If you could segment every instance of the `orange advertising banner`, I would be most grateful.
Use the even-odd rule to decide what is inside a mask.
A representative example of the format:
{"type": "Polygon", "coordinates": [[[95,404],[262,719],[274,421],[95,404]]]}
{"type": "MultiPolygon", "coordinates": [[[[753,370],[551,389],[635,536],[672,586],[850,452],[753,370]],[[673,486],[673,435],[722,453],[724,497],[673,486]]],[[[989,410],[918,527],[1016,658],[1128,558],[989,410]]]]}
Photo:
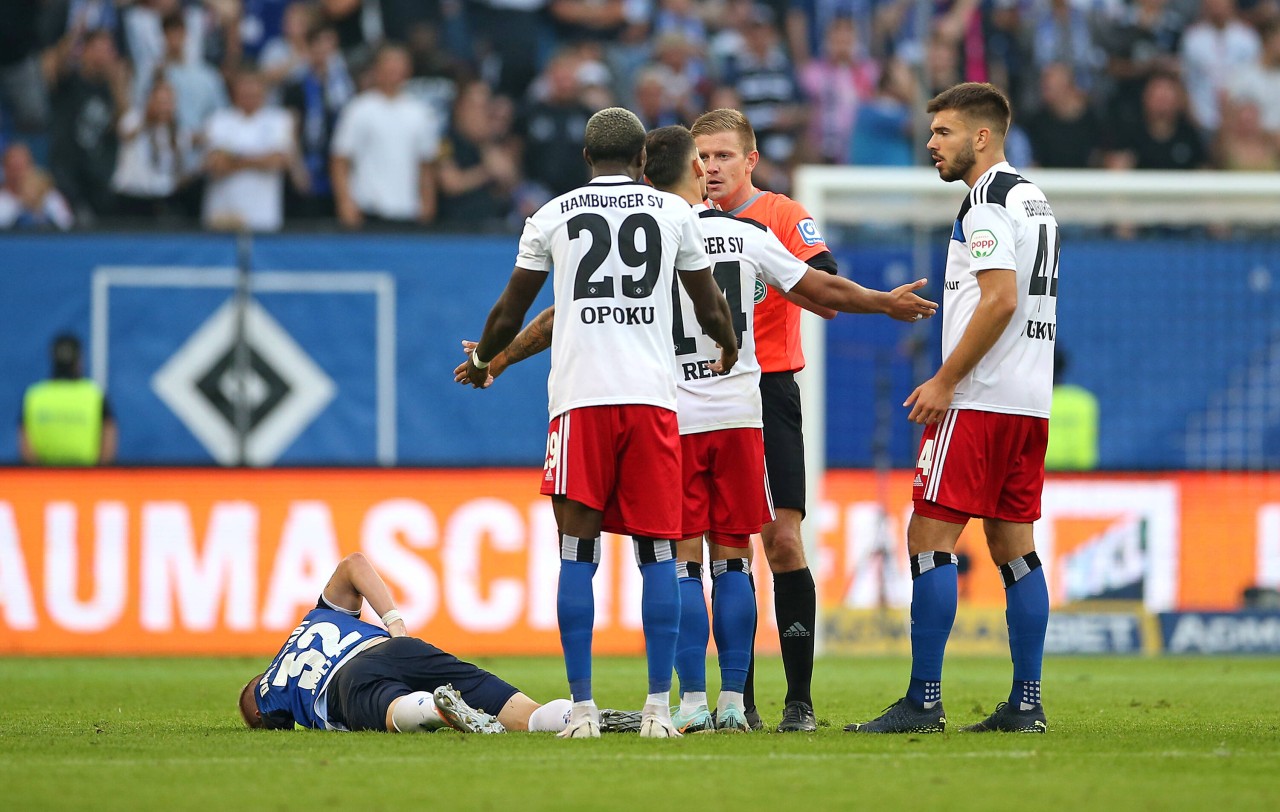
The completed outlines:
{"type": "MultiPolygon", "coordinates": [[[[559,547],[549,500],[537,494],[537,470],[246,470],[166,469],[34,470],[0,469],[0,653],[205,654],[271,654],[315,601],[334,566],[346,554],[362,550],[385,577],[412,632],[461,655],[558,653],[555,595],[559,547]]],[[[1142,601],[1149,610],[1237,608],[1245,586],[1280,583],[1280,475],[1157,475],[1077,476],[1049,479],[1037,537],[1055,605],[1109,598],[1142,601]]],[[[814,564],[824,607],[905,607],[911,598],[902,533],[910,510],[910,474],[839,471],[827,475],[814,564]]],[[[596,581],[596,652],[642,652],[639,576],[628,541],[615,537],[604,545],[604,559],[596,581]]],[[[973,560],[961,583],[964,600],[979,606],[1003,606],[1000,582],[986,557],[978,523],[972,524],[961,545],[973,560]]],[[[762,651],[777,648],[767,577],[759,577],[762,651]]]]}

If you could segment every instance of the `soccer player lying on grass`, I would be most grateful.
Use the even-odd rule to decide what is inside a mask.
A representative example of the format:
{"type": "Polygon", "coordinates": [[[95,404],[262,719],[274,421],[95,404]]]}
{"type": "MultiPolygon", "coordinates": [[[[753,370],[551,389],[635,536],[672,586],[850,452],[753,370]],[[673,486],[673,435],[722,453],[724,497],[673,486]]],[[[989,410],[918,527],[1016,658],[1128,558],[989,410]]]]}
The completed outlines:
{"type": "Polygon", "coordinates": [[[242,719],[249,728],[292,729],[295,724],[310,728],[343,731],[374,730],[396,732],[432,731],[445,727],[468,733],[500,733],[510,731],[561,732],[567,725],[571,702],[560,698],[542,706],[503,680],[420,639],[409,637],[386,584],[362,553],[353,553],[341,561],[328,581],[316,605],[291,634],[265,672],[253,677],[240,692],[239,707],[242,719]],[[365,600],[382,619],[385,629],[358,619],[365,600]]]}

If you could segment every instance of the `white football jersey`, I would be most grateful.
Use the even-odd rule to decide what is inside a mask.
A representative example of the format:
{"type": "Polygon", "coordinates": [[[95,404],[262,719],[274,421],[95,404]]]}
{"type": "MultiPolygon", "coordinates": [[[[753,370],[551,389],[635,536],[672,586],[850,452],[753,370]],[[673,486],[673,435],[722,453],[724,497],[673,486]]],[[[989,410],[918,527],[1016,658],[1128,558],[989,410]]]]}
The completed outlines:
{"type": "Polygon", "coordinates": [[[753,308],[766,297],[766,284],[788,292],[810,268],[807,264],[794,256],[770,230],[758,222],[699,205],[698,210],[706,251],[710,258],[715,279],[729,302],[734,328],[739,337],[739,359],[728,375],[716,375],[708,366],[721,356],[715,342],[704,333],[694,317],[692,303],[683,286],[675,283],[673,331],[680,434],[688,434],[722,429],[763,426],[759,387],[760,367],[755,352],[753,308]]]}
{"type": "Polygon", "coordinates": [[[1052,395],[1053,353],[1056,335],[1056,306],[1058,282],[1059,232],[1053,212],[1040,189],[1017,173],[1007,162],[1001,162],[983,173],[971,189],[954,224],[947,257],[943,312],[943,358],[948,357],[958,344],[973,315],[980,298],[977,272],[993,269],[1014,269],[1018,295],[1017,309],[1001,337],[957,387],[951,407],[1049,418],[1052,395]]]}
{"type": "Polygon", "coordinates": [[[610,404],[648,404],[676,411],[676,387],[671,372],[672,299],[671,290],[676,270],[697,271],[710,267],[695,213],[684,199],[621,176],[605,176],[551,200],[525,221],[516,266],[531,271],[553,273],[555,316],[551,371],[548,382],[550,416],[576,408],[610,404]]]}

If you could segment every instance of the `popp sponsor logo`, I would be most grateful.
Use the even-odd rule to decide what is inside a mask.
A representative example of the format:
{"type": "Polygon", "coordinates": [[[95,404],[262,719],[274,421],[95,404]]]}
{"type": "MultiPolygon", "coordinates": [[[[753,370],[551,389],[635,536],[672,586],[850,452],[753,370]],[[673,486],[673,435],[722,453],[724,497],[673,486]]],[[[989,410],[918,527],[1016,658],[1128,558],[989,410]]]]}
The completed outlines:
{"type": "Polygon", "coordinates": [[[975,232],[971,237],[969,243],[970,253],[973,258],[984,258],[992,255],[998,244],[998,240],[992,232],[988,230],[983,229],[975,232]]]}

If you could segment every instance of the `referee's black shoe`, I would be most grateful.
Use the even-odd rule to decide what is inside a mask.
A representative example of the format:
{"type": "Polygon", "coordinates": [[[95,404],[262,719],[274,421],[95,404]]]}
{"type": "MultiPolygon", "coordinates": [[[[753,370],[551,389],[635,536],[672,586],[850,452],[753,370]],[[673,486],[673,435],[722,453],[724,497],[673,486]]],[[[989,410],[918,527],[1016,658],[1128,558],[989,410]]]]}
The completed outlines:
{"type": "Polygon", "coordinates": [[[816,732],[817,728],[816,720],[812,706],[804,701],[791,701],[786,703],[781,721],[777,728],[777,732],[783,733],[792,732],[816,732]]]}

